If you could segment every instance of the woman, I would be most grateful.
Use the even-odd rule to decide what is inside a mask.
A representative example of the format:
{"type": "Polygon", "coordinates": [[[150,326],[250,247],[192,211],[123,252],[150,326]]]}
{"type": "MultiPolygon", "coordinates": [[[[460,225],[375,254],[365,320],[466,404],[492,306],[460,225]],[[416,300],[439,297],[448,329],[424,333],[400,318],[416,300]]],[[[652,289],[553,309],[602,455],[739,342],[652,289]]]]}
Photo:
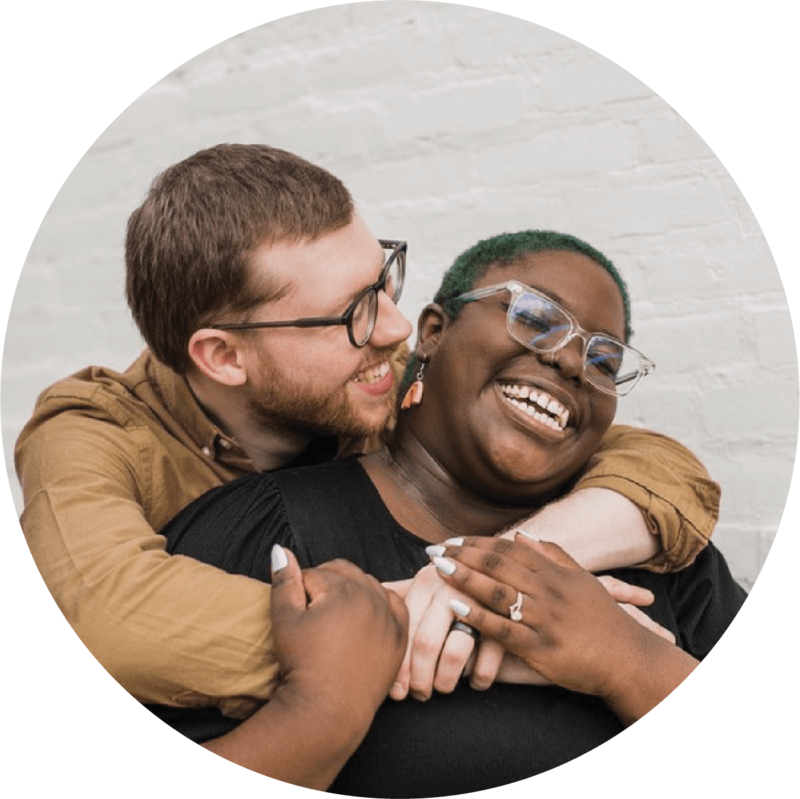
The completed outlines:
{"type": "MultiPolygon", "coordinates": [[[[235,572],[269,580],[269,553],[276,544],[295,552],[302,566],[314,566],[336,558],[348,559],[382,582],[408,579],[429,561],[426,550],[468,530],[487,537],[432,550],[443,575],[502,616],[472,603],[455,606],[461,617],[506,642],[519,659],[562,687],[500,684],[478,693],[462,681],[452,694],[435,694],[428,703],[385,702],[365,739],[329,789],[350,795],[431,796],[468,792],[513,782],[559,765],[606,741],[664,697],[715,644],[745,599],[716,549],[708,547],[693,566],[673,576],[623,570],[615,574],[651,590],[657,598],[648,614],[676,636],[680,649],[639,628],[599,589],[599,583],[554,550],[488,538],[569,490],[598,447],[613,418],[618,398],[650,371],[653,364],[626,343],[631,332],[627,291],[614,266],[600,253],[576,238],[544,231],[527,231],[487,239],[460,256],[446,275],[434,303],[422,311],[411,375],[415,377],[389,447],[359,459],[248,477],[210,493],[189,507],[165,531],[171,552],[190,555],[235,572]],[[532,611],[535,596],[559,598],[545,603],[553,612],[546,623],[532,611]],[[544,624],[554,644],[547,650],[532,631],[544,624]],[[573,627],[580,647],[568,642],[573,627]]],[[[201,741],[225,732],[225,726],[193,732],[173,717],[174,725],[201,741]]]]}

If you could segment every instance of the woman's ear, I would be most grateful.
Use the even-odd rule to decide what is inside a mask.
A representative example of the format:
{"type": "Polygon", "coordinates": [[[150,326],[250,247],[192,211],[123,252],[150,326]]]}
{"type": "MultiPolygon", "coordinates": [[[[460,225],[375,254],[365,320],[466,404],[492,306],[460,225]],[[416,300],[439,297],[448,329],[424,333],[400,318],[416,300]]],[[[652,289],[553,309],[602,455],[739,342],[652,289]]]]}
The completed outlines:
{"type": "Polygon", "coordinates": [[[188,349],[190,358],[195,367],[204,375],[213,381],[225,386],[232,387],[243,385],[247,382],[247,372],[244,361],[242,348],[236,335],[226,331],[204,328],[195,332],[189,342],[188,349]]]}
{"type": "Polygon", "coordinates": [[[417,342],[414,354],[428,361],[438,347],[441,337],[447,327],[452,322],[440,304],[430,303],[423,309],[418,319],[417,330],[417,342]]]}

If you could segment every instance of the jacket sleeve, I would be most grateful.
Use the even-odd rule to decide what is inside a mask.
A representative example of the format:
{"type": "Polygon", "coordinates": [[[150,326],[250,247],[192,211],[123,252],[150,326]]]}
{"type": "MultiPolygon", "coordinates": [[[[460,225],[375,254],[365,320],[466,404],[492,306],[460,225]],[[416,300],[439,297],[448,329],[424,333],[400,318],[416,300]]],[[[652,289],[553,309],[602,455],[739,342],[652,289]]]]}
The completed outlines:
{"type": "Polygon", "coordinates": [[[626,497],[640,508],[652,532],[660,537],[662,547],[660,552],[642,567],[658,572],[677,571],[691,564],[708,543],[719,516],[720,488],[709,476],[706,470],[691,451],[671,438],[642,428],[620,425],[611,427],[590,466],[578,482],[576,488],[599,487],[613,490],[626,497]]]}
{"type": "Polygon", "coordinates": [[[125,429],[98,408],[53,415],[43,423],[25,428],[17,446],[17,466],[26,502],[21,523],[37,567],[62,612],[85,645],[114,678],[140,701],[180,706],[217,705],[226,715],[245,716],[269,698],[276,682],[278,668],[270,650],[270,587],[256,580],[223,572],[184,556],[169,556],[165,551],[165,539],[150,526],[142,505],[142,485],[153,457],[136,429],[125,429]]]}

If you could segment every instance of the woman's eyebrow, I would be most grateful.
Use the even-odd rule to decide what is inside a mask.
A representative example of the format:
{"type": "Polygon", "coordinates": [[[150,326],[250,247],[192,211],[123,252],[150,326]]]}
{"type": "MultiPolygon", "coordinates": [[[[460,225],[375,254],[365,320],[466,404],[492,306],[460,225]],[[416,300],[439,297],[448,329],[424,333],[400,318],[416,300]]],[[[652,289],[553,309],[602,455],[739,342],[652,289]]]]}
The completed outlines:
{"type": "MultiPolygon", "coordinates": [[[[552,300],[567,310],[577,319],[576,315],[568,306],[568,305],[558,293],[552,290],[546,291],[538,287],[531,285],[530,288],[548,299],[552,300]]],[[[624,336],[619,336],[606,329],[601,329],[585,331],[594,334],[600,334],[625,344],[624,336]]],[[[577,322],[581,325],[581,319],[577,322]]]]}

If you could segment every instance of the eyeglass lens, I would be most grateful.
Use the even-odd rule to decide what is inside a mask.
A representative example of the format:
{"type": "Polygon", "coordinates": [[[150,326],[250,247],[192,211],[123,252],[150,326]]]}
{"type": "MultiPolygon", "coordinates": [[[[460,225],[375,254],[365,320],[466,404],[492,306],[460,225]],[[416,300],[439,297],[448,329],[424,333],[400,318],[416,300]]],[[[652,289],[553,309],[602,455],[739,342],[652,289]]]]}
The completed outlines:
{"type": "MultiPolygon", "coordinates": [[[[378,310],[378,296],[375,288],[370,288],[362,296],[354,308],[350,322],[351,337],[356,346],[364,346],[371,336],[376,323],[378,310]]],[[[384,278],[385,278],[383,289],[391,300],[396,303],[401,295],[404,275],[404,261],[405,253],[401,251],[395,251],[390,254],[384,278]]]]}
{"type": "MultiPolygon", "coordinates": [[[[526,292],[516,298],[509,310],[508,317],[509,331],[514,338],[525,346],[536,351],[547,352],[558,349],[572,329],[571,321],[560,307],[540,296],[526,292]]],[[[633,386],[642,368],[641,359],[635,351],[612,339],[599,335],[593,335],[586,341],[584,366],[587,379],[599,388],[617,394],[626,394],[633,386]]]]}

